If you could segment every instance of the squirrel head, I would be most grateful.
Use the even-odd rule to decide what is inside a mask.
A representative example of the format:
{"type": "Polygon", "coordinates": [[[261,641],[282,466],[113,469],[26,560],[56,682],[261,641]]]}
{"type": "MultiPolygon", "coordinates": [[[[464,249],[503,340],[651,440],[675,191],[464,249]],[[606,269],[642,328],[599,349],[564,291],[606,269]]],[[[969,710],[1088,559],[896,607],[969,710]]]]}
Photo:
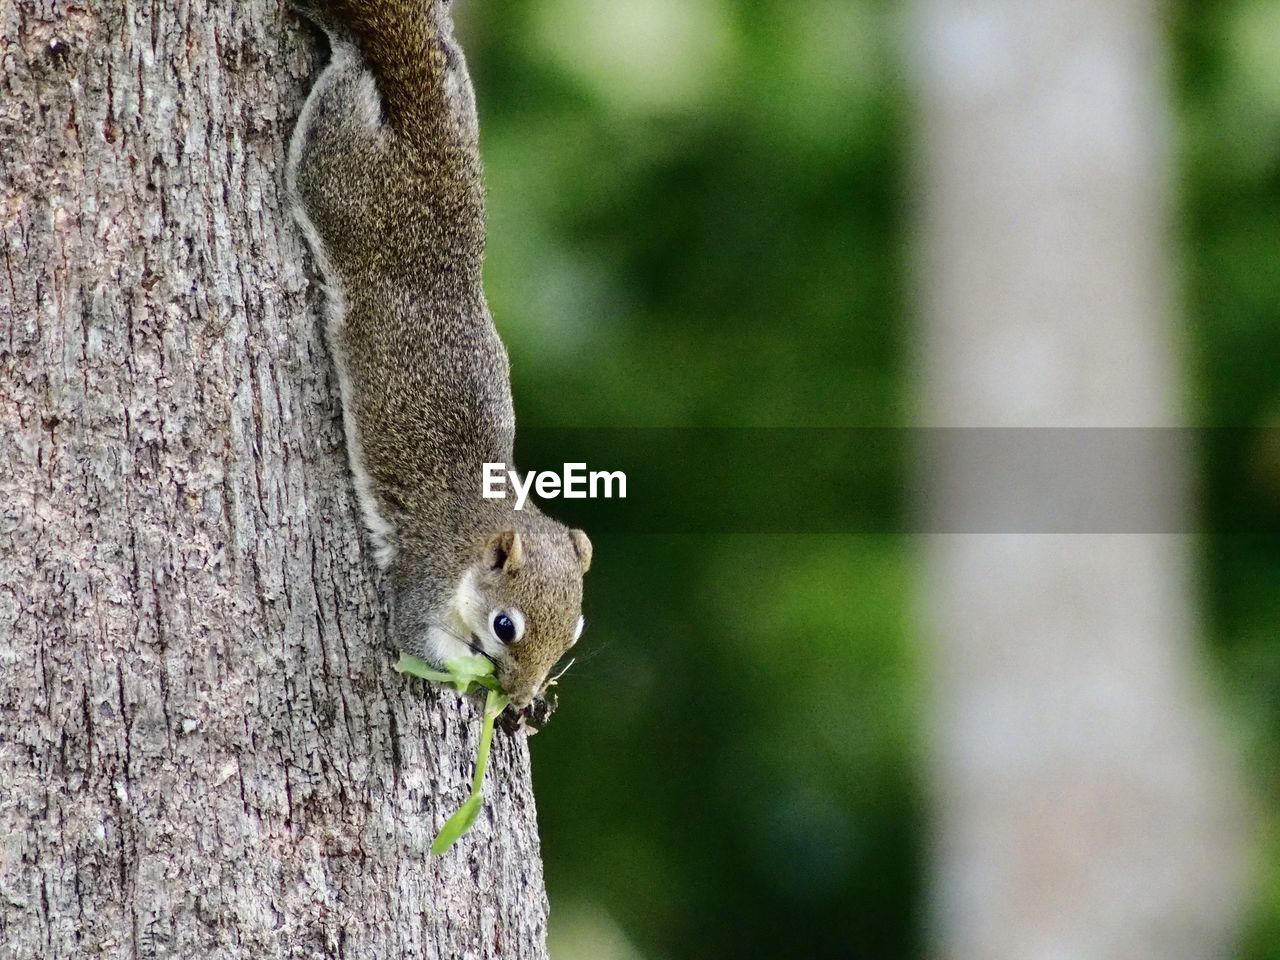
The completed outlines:
{"type": "Polygon", "coordinates": [[[465,571],[455,597],[455,612],[472,643],[494,661],[498,680],[516,708],[526,707],[543,689],[553,667],[578,640],[585,624],[581,612],[583,576],[591,564],[592,546],[586,534],[535,514],[512,526],[491,534],[483,543],[476,561],[465,571]]]}

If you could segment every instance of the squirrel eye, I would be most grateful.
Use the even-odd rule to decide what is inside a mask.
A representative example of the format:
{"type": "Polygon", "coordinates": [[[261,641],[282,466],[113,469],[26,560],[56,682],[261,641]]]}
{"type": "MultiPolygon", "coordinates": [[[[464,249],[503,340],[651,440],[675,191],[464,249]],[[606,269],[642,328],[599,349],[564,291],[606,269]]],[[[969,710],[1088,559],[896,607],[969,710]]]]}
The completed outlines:
{"type": "Polygon", "coordinates": [[[518,638],[520,630],[514,618],[505,612],[498,612],[493,617],[491,622],[493,633],[502,643],[507,644],[513,643],[518,638]]]}

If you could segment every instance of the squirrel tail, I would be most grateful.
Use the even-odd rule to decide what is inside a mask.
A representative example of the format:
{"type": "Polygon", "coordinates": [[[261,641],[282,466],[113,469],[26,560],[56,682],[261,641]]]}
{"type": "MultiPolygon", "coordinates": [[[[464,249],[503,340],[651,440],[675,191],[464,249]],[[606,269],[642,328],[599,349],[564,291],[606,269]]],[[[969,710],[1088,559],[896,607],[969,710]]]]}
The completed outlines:
{"type": "Polygon", "coordinates": [[[410,140],[439,143],[443,134],[464,134],[466,140],[474,140],[474,101],[463,55],[454,38],[449,0],[293,0],[301,12],[328,32],[344,35],[354,43],[377,82],[391,127],[410,140]]]}

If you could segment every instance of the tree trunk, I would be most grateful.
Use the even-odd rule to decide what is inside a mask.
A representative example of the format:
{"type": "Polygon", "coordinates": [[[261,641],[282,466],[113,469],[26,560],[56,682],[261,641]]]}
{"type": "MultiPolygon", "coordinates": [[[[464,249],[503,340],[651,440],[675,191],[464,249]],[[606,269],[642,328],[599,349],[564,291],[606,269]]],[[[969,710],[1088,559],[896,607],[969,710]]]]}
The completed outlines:
{"type": "MultiPolygon", "coordinates": [[[[1111,533],[1046,535],[1027,528],[929,539],[928,612],[933,644],[933,785],[937,810],[933,915],[936,955],[953,960],[1048,958],[1187,960],[1229,956],[1242,898],[1242,805],[1237,773],[1227,760],[1202,682],[1188,537],[1135,533],[1121,517],[1111,533]]],[[[918,0],[911,34],[921,106],[922,347],[928,420],[938,426],[1153,427],[1177,423],[1167,206],[1171,186],[1157,8],[1143,0],[918,0]]],[[[1044,491],[1004,476],[929,476],[926,485],[982,491],[1012,504],[1031,502],[1044,491]]],[[[1104,458],[1116,450],[1114,435],[1078,433],[1065,439],[1104,458]]],[[[968,503],[944,503],[938,521],[964,532],[968,503]]],[[[1066,474],[1046,479],[1086,488],[1088,460],[1067,462],[1066,474]]],[[[1145,490],[1117,492],[1117,502],[1141,503],[1145,490]]],[[[986,442],[966,430],[950,443],[986,442]]],[[[1184,514],[1166,529],[1188,531],[1184,514]]]]}
{"type": "Polygon", "coordinates": [[[360,534],[341,438],[336,388],[304,271],[305,251],[282,206],[286,142],[314,65],[308,38],[276,0],[218,4],[169,0],[0,0],[0,216],[5,236],[0,284],[0,429],[0,957],[544,958],[546,907],[525,741],[498,734],[485,815],[446,856],[429,856],[431,836],[466,793],[480,724],[476,706],[394,674],[372,565],[360,534]]]}

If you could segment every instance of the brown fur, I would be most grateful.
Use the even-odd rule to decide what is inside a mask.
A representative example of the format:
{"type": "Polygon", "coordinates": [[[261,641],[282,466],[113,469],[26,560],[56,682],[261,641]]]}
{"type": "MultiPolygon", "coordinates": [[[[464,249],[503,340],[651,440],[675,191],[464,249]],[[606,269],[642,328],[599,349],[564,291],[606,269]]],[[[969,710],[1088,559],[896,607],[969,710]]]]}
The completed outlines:
{"type": "Polygon", "coordinates": [[[546,517],[530,504],[516,513],[508,500],[481,499],[481,464],[512,461],[514,422],[507,355],[489,313],[481,282],[485,235],[484,194],[473,93],[462,52],[454,41],[447,3],[436,0],[308,0],[296,5],[328,32],[334,55],[305,107],[291,148],[289,180],[297,215],[324,275],[328,295],[329,337],[342,382],[348,437],[358,493],[395,588],[396,633],[400,647],[438,662],[454,647],[439,640],[445,634],[482,649],[496,661],[500,678],[517,705],[527,703],[545,683],[547,672],[572,644],[591,547],[585,536],[546,517]],[[517,607],[527,623],[523,639],[507,648],[481,633],[475,609],[491,611],[517,607]],[[517,569],[492,565],[490,544],[505,531],[516,531],[525,557],[517,569]],[[468,571],[476,595],[461,599],[459,590],[468,571]]]}

